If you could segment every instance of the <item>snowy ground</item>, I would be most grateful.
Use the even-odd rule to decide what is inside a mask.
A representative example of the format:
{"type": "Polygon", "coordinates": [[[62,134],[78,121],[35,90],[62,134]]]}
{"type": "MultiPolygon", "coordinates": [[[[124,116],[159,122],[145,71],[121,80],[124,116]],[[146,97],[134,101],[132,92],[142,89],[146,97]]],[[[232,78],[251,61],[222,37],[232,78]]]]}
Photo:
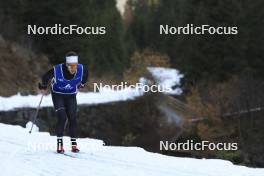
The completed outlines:
{"type": "Polygon", "coordinates": [[[159,154],[151,153],[137,147],[124,147],[104,146],[102,141],[88,138],[78,140],[81,153],[77,154],[73,154],[69,151],[70,147],[69,145],[70,139],[66,136],[64,140],[66,152],[69,156],[55,153],[56,144],[56,137],[51,136],[47,133],[39,132],[28,133],[28,129],[17,126],[8,125],[0,123],[0,156],[1,160],[0,165],[1,175],[10,176],[19,176],[23,175],[32,176],[71,176],[75,175],[82,176],[142,176],[150,175],[155,176],[244,176],[264,176],[264,169],[256,169],[233,165],[232,163],[224,160],[182,158],[166,156],[159,154]]]}
{"type": "MultiPolygon", "coordinates": [[[[143,95],[144,93],[139,87],[133,88],[128,87],[121,90],[115,90],[103,88],[98,92],[91,92],[83,93],[81,92],[77,94],[77,100],[78,104],[88,104],[86,105],[93,104],[106,103],[118,101],[123,101],[130,100],[143,95]]],[[[18,94],[10,97],[0,97],[0,111],[7,111],[12,110],[16,108],[20,108],[27,107],[36,108],[41,98],[41,95],[36,95],[22,96],[18,94]]],[[[175,86],[180,85],[180,80],[183,76],[178,70],[169,68],[155,67],[148,67],[148,69],[155,79],[158,85],[168,88],[175,86]]],[[[43,103],[42,101],[41,107],[51,107],[53,106],[51,97],[52,96],[48,95],[43,98],[43,103]]],[[[178,95],[182,92],[180,88],[176,88],[164,93],[178,95]]]]}
{"type": "MultiPolygon", "coordinates": [[[[165,88],[171,88],[175,86],[180,86],[180,82],[183,77],[184,77],[182,73],[181,75],[180,73],[177,69],[158,67],[147,67],[148,71],[151,73],[158,85],[160,85],[164,87],[165,88]]],[[[182,93],[182,92],[181,88],[177,87],[179,88],[172,89],[171,91],[164,92],[167,94],[178,95],[182,93]]]]}
{"type": "MultiPolygon", "coordinates": [[[[90,92],[85,93],[81,92],[80,91],[77,95],[77,101],[79,105],[83,104],[87,104],[87,105],[91,104],[110,103],[108,102],[123,101],[130,100],[142,95],[142,92],[137,91],[135,90],[127,89],[118,91],[108,90],[105,89],[100,92],[96,93],[90,92]]],[[[33,95],[23,96],[19,94],[9,97],[0,97],[0,111],[7,111],[12,110],[16,108],[23,108],[25,107],[36,108],[41,98],[41,95],[33,95]]],[[[51,96],[50,94],[45,96],[44,97],[41,106],[42,107],[52,107],[53,105],[51,96]]]]}

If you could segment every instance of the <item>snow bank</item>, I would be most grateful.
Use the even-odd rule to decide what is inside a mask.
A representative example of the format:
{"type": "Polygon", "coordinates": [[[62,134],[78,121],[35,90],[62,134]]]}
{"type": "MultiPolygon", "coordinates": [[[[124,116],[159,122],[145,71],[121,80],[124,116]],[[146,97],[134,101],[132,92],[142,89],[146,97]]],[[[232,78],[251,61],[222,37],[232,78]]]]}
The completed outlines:
{"type": "Polygon", "coordinates": [[[85,138],[77,140],[81,153],[77,154],[73,154],[69,152],[70,148],[70,141],[69,137],[64,137],[64,143],[66,152],[69,156],[55,153],[56,145],[56,137],[43,132],[37,132],[29,134],[27,129],[18,126],[6,125],[0,123],[0,156],[1,160],[0,165],[1,175],[14,176],[28,175],[29,176],[52,176],[57,175],[70,176],[74,175],[83,176],[91,175],[92,176],[136,176],[144,176],[148,175],[157,176],[240,176],[264,176],[264,169],[255,169],[242,166],[237,166],[228,161],[213,159],[198,159],[173,157],[147,152],[139,147],[122,147],[104,146],[103,141],[94,139],[85,138]],[[45,145],[50,146],[45,148],[45,145]]]}
{"type": "Polygon", "coordinates": [[[33,123],[31,121],[27,122],[27,124],[26,124],[26,129],[29,131],[31,130],[31,127],[32,127],[32,132],[39,132],[39,127],[35,124],[33,125],[33,123]],[[34,126],[32,127],[32,125],[34,126]]]}
{"type": "Polygon", "coordinates": [[[148,71],[152,74],[158,85],[162,85],[165,88],[175,88],[170,91],[167,91],[166,94],[177,95],[181,94],[182,92],[181,88],[179,88],[181,79],[183,78],[183,75],[179,73],[180,72],[176,69],[174,69],[159,67],[147,67],[148,71]]]}
{"type": "MultiPolygon", "coordinates": [[[[139,96],[143,95],[144,94],[136,89],[127,89],[116,91],[108,89],[101,89],[99,93],[90,92],[86,93],[80,92],[77,95],[77,101],[79,105],[84,104],[88,104],[86,105],[93,104],[107,103],[111,102],[122,101],[131,100],[139,96]]],[[[19,94],[9,97],[0,97],[0,111],[7,111],[12,110],[18,108],[36,108],[41,98],[41,95],[33,95],[23,96],[18,93],[19,94]]],[[[51,97],[51,95],[45,95],[43,99],[41,106],[42,107],[52,107],[53,105],[51,97]]]]}

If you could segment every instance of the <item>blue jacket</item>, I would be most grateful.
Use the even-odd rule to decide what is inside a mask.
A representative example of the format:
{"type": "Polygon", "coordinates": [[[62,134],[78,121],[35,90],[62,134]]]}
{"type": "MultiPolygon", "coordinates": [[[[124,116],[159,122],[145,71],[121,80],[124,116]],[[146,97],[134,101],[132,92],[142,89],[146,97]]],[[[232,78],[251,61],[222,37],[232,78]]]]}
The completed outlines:
{"type": "Polygon", "coordinates": [[[51,84],[52,92],[56,93],[65,94],[76,94],[78,90],[77,88],[79,84],[81,84],[82,79],[83,75],[83,66],[82,64],[78,64],[77,66],[77,70],[73,78],[74,79],[69,80],[65,79],[63,75],[62,66],[62,64],[59,64],[54,66],[54,77],[52,80],[51,84]]]}

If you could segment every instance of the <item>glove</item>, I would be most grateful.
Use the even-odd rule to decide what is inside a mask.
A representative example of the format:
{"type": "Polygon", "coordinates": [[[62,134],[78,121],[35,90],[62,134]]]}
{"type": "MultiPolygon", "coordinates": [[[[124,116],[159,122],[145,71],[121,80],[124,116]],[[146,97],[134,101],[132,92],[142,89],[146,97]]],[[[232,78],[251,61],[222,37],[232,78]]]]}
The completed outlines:
{"type": "Polygon", "coordinates": [[[76,87],[79,89],[81,89],[85,87],[85,85],[84,84],[80,84],[76,87]]]}
{"type": "Polygon", "coordinates": [[[47,89],[47,85],[43,85],[42,83],[38,83],[38,88],[41,90],[46,90],[47,89]]]}

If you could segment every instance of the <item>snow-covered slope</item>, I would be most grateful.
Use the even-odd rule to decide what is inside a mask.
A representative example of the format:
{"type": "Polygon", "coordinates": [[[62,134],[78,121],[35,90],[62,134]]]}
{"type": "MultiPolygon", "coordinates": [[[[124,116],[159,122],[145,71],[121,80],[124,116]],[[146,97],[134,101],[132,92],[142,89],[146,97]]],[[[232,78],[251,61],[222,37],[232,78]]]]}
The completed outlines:
{"type": "MultiPolygon", "coordinates": [[[[135,89],[126,89],[118,91],[111,90],[107,89],[101,89],[99,93],[89,92],[79,92],[77,95],[77,101],[79,105],[84,104],[88,105],[91,104],[96,104],[113,102],[118,101],[124,101],[133,99],[144,94],[141,92],[135,89]]],[[[33,95],[23,96],[18,93],[19,94],[9,97],[0,97],[0,111],[7,111],[12,110],[16,108],[22,108],[27,107],[32,108],[36,108],[41,98],[41,95],[33,95]]],[[[44,97],[41,106],[42,107],[52,107],[53,105],[51,96],[50,94],[45,96],[44,97]]]]}
{"type": "Polygon", "coordinates": [[[234,165],[230,162],[222,160],[214,160],[183,158],[173,157],[147,152],[139,147],[124,147],[104,146],[102,141],[88,138],[78,140],[81,153],[77,154],[73,154],[69,151],[70,147],[69,145],[70,139],[66,136],[64,141],[68,156],[55,153],[56,143],[56,137],[51,136],[47,133],[41,132],[36,132],[29,134],[27,129],[17,126],[8,125],[4,124],[0,124],[0,167],[1,175],[10,176],[19,176],[23,175],[32,176],[71,176],[75,175],[80,176],[142,176],[150,175],[155,176],[244,176],[264,176],[264,169],[255,169],[234,165]]]}
{"type": "Polygon", "coordinates": [[[168,68],[160,67],[147,67],[148,70],[152,75],[156,81],[158,85],[160,85],[164,87],[165,88],[170,88],[173,90],[165,92],[166,94],[179,95],[182,93],[182,89],[180,87],[179,89],[181,79],[184,77],[177,69],[168,68]],[[175,87],[175,89],[172,89],[172,87],[175,87]]]}

